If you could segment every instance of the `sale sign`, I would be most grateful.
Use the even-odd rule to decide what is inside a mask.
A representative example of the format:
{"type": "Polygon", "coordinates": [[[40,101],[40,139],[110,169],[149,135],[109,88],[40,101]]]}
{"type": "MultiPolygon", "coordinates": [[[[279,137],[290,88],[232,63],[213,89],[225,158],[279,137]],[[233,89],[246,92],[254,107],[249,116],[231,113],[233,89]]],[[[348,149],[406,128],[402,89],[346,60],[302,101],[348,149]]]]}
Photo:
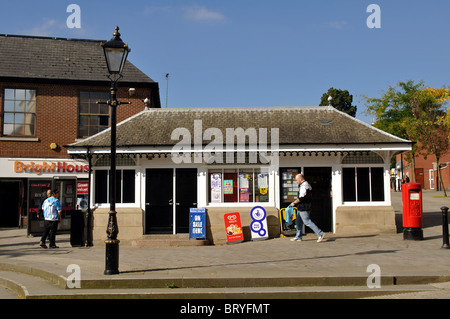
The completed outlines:
{"type": "Polygon", "coordinates": [[[227,243],[236,243],[241,242],[244,240],[241,223],[240,215],[237,211],[233,213],[229,213],[224,215],[225,227],[226,229],[227,243]]]}

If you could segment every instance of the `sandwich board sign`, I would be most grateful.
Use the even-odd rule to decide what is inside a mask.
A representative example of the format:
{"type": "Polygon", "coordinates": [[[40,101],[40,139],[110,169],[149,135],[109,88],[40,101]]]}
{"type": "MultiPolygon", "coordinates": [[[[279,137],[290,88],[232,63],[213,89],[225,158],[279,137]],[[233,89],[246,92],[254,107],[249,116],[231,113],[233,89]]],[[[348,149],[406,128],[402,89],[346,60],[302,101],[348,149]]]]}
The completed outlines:
{"type": "Polygon", "coordinates": [[[189,219],[189,239],[206,239],[206,209],[204,208],[190,208],[189,219]]]}
{"type": "Polygon", "coordinates": [[[250,225],[252,240],[264,240],[268,238],[267,216],[266,210],[264,208],[260,206],[256,206],[251,210],[250,215],[252,221],[250,225]]]}
{"type": "Polygon", "coordinates": [[[227,244],[236,243],[242,242],[244,240],[240,216],[239,212],[232,212],[234,213],[229,213],[224,215],[225,228],[226,230],[227,244]]]}

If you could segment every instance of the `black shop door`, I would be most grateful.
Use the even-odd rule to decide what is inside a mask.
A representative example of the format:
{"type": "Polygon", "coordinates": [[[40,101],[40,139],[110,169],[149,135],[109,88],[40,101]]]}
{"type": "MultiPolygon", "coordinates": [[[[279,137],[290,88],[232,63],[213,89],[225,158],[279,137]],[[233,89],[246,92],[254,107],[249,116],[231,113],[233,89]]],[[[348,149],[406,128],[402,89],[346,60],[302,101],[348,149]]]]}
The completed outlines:
{"type": "MultiPolygon", "coordinates": [[[[314,223],[325,232],[329,232],[332,231],[332,209],[331,186],[331,167],[304,167],[304,173],[305,179],[309,182],[312,187],[313,191],[311,218],[314,223]]],[[[311,230],[306,226],[306,232],[311,230]]]]}
{"type": "Polygon", "coordinates": [[[145,230],[145,234],[162,234],[185,233],[189,233],[189,208],[197,207],[197,169],[146,169],[146,187],[145,230]]]}
{"type": "Polygon", "coordinates": [[[176,233],[189,233],[189,214],[190,208],[197,208],[197,169],[176,169],[176,193],[174,197],[174,201],[176,206],[176,233]]]}

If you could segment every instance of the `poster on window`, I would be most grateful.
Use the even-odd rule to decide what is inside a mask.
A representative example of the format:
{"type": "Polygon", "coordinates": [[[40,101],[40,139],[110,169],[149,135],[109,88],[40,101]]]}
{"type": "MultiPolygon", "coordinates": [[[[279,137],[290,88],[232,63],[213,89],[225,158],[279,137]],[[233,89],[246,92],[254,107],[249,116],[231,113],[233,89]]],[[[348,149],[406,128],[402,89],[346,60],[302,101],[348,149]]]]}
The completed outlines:
{"type": "Polygon", "coordinates": [[[221,182],[222,184],[221,174],[219,173],[212,173],[210,177],[211,179],[211,202],[214,203],[220,203],[221,201],[221,182]]]}
{"type": "Polygon", "coordinates": [[[223,190],[224,194],[232,194],[234,193],[233,188],[233,180],[224,180],[223,186],[224,184],[224,188],[223,190]]]}
{"type": "Polygon", "coordinates": [[[240,188],[239,193],[239,202],[249,202],[249,189],[247,188],[240,188]]]}

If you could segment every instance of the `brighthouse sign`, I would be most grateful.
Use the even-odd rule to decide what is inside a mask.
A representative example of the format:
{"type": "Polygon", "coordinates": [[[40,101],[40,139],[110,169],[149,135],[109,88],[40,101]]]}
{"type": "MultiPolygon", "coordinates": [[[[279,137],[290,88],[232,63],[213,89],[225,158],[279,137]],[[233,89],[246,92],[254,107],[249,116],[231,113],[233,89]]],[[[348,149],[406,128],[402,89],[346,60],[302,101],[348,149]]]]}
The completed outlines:
{"type": "Polygon", "coordinates": [[[14,161],[14,173],[19,174],[34,174],[39,175],[46,174],[81,174],[89,172],[89,165],[83,163],[77,162],[65,162],[67,161],[49,162],[45,161],[39,162],[34,162],[32,161],[28,162],[18,161],[14,161]]]}

